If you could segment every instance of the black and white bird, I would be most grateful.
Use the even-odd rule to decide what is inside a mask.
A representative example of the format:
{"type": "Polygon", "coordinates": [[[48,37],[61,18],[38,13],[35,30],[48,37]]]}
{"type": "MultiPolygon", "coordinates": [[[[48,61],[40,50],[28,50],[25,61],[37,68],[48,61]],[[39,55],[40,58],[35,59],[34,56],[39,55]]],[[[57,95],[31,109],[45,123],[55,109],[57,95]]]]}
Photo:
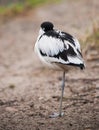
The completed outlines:
{"type": "Polygon", "coordinates": [[[53,117],[61,116],[63,115],[62,110],[62,102],[64,89],[65,83],[65,71],[67,70],[67,66],[71,66],[78,67],[81,69],[84,69],[85,67],[83,58],[81,53],[80,46],[80,45],[77,39],[69,34],[65,32],[63,32],[59,30],[55,30],[54,27],[53,23],[49,22],[43,22],[41,25],[38,38],[37,39],[36,43],[34,48],[36,53],[37,53],[41,61],[46,65],[57,70],[59,70],[63,71],[62,84],[62,90],[60,102],[59,112],[58,114],[54,113],[54,114],[50,116],[53,117]]]}

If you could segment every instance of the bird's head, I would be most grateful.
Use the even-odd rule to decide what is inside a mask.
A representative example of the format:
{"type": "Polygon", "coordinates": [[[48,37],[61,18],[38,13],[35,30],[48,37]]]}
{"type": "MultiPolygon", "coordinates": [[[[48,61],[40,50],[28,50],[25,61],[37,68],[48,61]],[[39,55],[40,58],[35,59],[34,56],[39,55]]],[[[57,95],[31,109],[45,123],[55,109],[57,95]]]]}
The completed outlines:
{"type": "Polygon", "coordinates": [[[49,22],[44,22],[41,24],[40,33],[41,34],[42,34],[48,31],[54,30],[53,29],[54,26],[53,23],[49,22]]]}

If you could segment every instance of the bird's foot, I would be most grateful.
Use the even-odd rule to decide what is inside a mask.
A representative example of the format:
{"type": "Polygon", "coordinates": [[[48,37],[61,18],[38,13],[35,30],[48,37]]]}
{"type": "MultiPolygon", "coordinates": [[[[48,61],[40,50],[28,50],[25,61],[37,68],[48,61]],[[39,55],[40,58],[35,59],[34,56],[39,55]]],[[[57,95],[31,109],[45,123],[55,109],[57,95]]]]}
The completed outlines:
{"type": "Polygon", "coordinates": [[[58,114],[60,113],[54,113],[48,117],[53,118],[62,117],[64,115],[63,111],[62,113],[58,114]]]}

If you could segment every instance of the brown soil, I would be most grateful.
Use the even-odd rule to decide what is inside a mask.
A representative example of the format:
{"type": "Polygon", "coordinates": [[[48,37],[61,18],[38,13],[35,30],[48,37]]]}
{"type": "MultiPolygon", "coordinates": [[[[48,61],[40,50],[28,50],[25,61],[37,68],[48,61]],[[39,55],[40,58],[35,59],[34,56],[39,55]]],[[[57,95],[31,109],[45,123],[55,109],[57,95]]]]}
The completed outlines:
{"type": "Polygon", "coordinates": [[[61,118],[57,118],[53,119],[49,118],[49,114],[58,111],[60,94],[60,89],[62,72],[59,72],[43,68],[43,66],[40,62],[37,56],[33,53],[33,48],[38,34],[39,26],[41,22],[46,20],[53,21],[57,28],[61,29],[70,33],[74,35],[80,39],[85,39],[87,34],[91,32],[93,27],[93,23],[98,23],[99,19],[99,4],[98,0],[89,0],[91,1],[84,0],[76,1],[70,0],[72,1],[65,1],[58,4],[48,5],[42,7],[29,12],[26,16],[18,17],[9,22],[0,25],[0,130],[99,130],[99,58],[91,58],[92,55],[99,55],[99,49],[94,47],[94,51],[89,47],[88,52],[84,57],[86,64],[86,70],[82,71],[78,69],[76,70],[69,70],[66,74],[66,85],[64,95],[63,106],[64,116],[61,118]]]}

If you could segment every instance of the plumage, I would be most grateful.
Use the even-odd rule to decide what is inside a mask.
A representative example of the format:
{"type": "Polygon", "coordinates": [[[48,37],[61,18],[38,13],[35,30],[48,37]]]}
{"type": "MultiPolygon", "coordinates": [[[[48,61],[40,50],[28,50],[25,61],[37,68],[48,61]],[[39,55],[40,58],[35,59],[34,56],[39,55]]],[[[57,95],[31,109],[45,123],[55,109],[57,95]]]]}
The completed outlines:
{"type": "Polygon", "coordinates": [[[70,35],[70,34],[56,30],[53,29],[53,26],[51,26],[52,28],[50,29],[49,25],[48,27],[49,30],[48,30],[40,34],[39,35],[35,46],[35,50],[36,50],[41,60],[43,59],[43,62],[47,64],[49,63],[50,64],[54,63],[54,64],[58,65],[58,63],[60,63],[66,66],[67,65],[73,65],[81,68],[82,70],[84,67],[84,63],[81,52],[80,47],[80,45],[77,39],[70,35]]]}
{"type": "MultiPolygon", "coordinates": [[[[81,53],[80,46],[80,45],[77,39],[71,35],[65,32],[59,31],[61,30],[56,30],[54,29],[54,25],[50,22],[43,22],[41,25],[40,32],[39,30],[39,35],[36,42],[35,47],[35,51],[38,55],[41,61],[46,64],[46,65],[55,69],[63,70],[62,86],[62,90],[60,106],[59,114],[57,115],[62,116],[62,102],[63,94],[65,83],[65,71],[67,70],[67,66],[71,66],[78,67],[82,69],[85,67],[83,58],[81,53]]],[[[51,117],[56,117],[56,115],[55,115],[51,117]]]]}

